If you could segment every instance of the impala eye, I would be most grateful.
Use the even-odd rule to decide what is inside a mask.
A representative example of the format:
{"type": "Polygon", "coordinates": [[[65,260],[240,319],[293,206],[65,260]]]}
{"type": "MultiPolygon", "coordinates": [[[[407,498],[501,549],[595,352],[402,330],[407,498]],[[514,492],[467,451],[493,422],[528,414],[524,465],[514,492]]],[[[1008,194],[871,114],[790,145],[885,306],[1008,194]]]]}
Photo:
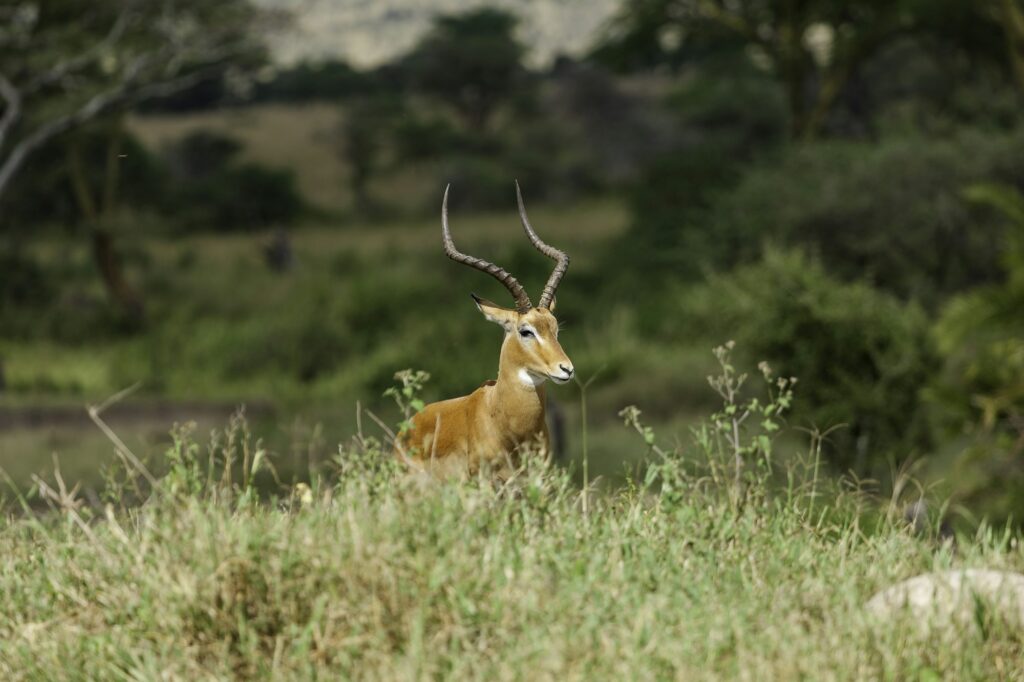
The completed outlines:
{"type": "Polygon", "coordinates": [[[522,338],[531,338],[535,336],[532,330],[526,329],[522,329],[518,332],[522,338]]]}

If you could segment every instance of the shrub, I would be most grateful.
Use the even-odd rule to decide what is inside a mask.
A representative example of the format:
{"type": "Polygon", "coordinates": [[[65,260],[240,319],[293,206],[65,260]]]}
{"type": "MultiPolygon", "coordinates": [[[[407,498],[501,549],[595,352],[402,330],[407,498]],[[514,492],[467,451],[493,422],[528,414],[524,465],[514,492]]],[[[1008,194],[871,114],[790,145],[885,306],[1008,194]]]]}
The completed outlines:
{"type": "Polygon", "coordinates": [[[979,287],[949,300],[935,326],[935,338],[943,360],[942,372],[932,381],[928,392],[939,437],[952,442],[953,470],[949,485],[953,498],[997,522],[1024,518],[1024,466],[1020,465],[1024,449],[1024,322],[1020,316],[1024,306],[1024,195],[999,187],[975,187],[967,194],[974,200],[997,207],[1008,221],[1009,237],[1002,253],[1006,282],[979,287]]]}
{"type": "Polygon", "coordinates": [[[267,168],[256,164],[243,164],[231,169],[214,180],[219,184],[211,193],[209,212],[209,224],[223,230],[239,229],[243,230],[292,222],[302,210],[302,202],[295,184],[294,173],[289,170],[267,168]]]}
{"type": "Polygon", "coordinates": [[[929,339],[927,318],[918,306],[904,303],[863,283],[843,284],[828,274],[819,262],[798,253],[769,251],[763,261],[711,279],[706,285],[680,295],[679,316],[660,331],[673,336],[698,336],[709,343],[724,336],[733,336],[753,359],[769,361],[782,375],[800,377],[801,390],[793,407],[797,424],[824,430],[843,423],[845,427],[832,433],[826,454],[838,469],[852,468],[859,474],[884,474],[889,456],[900,461],[929,445],[925,408],[918,394],[937,364],[929,339]]]}
{"type": "Polygon", "coordinates": [[[705,264],[726,262],[725,254],[738,253],[741,246],[724,234],[715,240],[708,239],[702,231],[690,228],[690,223],[708,211],[716,191],[735,182],[738,172],[736,164],[730,161],[727,150],[710,143],[661,157],[650,165],[630,193],[631,228],[625,236],[613,244],[605,257],[612,263],[643,263],[645,268],[635,273],[610,267],[604,269],[626,279],[656,276],[692,279],[697,277],[705,264]]]}
{"type": "Polygon", "coordinates": [[[230,137],[206,131],[198,131],[185,137],[167,153],[167,162],[172,171],[174,182],[166,198],[168,211],[179,216],[186,226],[193,229],[237,230],[242,231],[289,223],[297,217],[304,206],[295,184],[294,174],[289,170],[267,168],[253,163],[241,163],[236,160],[242,145],[230,137]]]}
{"type": "Polygon", "coordinates": [[[667,98],[668,109],[675,113],[682,127],[701,139],[716,139],[740,158],[749,158],[761,149],[775,147],[786,139],[789,127],[789,115],[782,89],[760,70],[753,66],[745,55],[724,55],[705,64],[703,68],[667,98]]]}
{"type": "Polygon", "coordinates": [[[211,177],[226,170],[242,149],[241,143],[232,137],[207,130],[198,130],[185,136],[166,151],[166,161],[171,170],[179,180],[193,180],[211,177]]]}
{"type": "Polygon", "coordinates": [[[289,102],[330,101],[367,93],[375,88],[372,76],[353,67],[345,61],[334,58],[330,58],[323,61],[315,62],[303,61],[289,68],[278,71],[272,79],[255,83],[250,99],[254,102],[276,101],[289,102]]]}
{"type": "MultiPolygon", "coordinates": [[[[696,278],[707,264],[726,264],[738,261],[747,246],[726,232],[705,232],[700,226],[714,216],[719,198],[740,180],[745,163],[773,152],[785,140],[788,123],[785,105],[778,87],[749,66],[746,60],[723,59],[720,64],[710,65],[673,92],[665,99],[664,112],[676,120],[675,140],[647,165],[628,193],[633,229],[608,252],[608,260],[643,262],[645,282],[655,274],[670,278],[696,278]]],[[[755,239],[749,246],[758,246],[755,239]]]]}
{"type": "Polygon", "coordinates": [[[528,84],[521,61],[524,49],[515,36],[516,17],[502,10],[482,8],[437,17],[431,30],[401,62],[414,89],[453,107],[465,120],[469,127],[479,131],[485,129],[493,113],[514,92],[528,84]]]}
{"type": "MultiPolygon", "coordinates": [[[[674,151],[652,165],[630,195],[631,229],[606,255],[608,262],[643,262],[642,279],[695,279],[709,269],[725,269],[759,259],[766,245],[802,248],[819,256],[826,267],[841,280],[865,280],[904,299],[915,299],[932,310],[951,294],[995,278],[1003,223],[963,198],[963,187],[982,181],[998,181],[1021,189],[1024,185],[1024,132],[992,134],[969,130],[945,139],[905,137],[873,143],[825,142],[792,147],[783,153],[743,169],[737,159],[764,147],[738,148],[740,137],[703,131],[696,143],[674,151]]],[[[619,278],[639,277],[624,270],[619,278]]]]}
{"type": "Polygon", "coordinates": [[[675,233],[696,245],[692,253],[722,267],[756,258],[765,243],[799,246],[819,255],[830,272],[845,280],[864,279],[900,297],[917,299],[931,308],[951,293],[994,278],[1003,223],[966,202],[961,189],[974,182],[992,178],[1024,187],[1024,134],[991,135],[969,132],[944,140],[913,138],[890,140],[871,146],[845,143],[817,144],[792,149],[778,164],[765,165],[747,174],[735,188],[718,196],[703,218],[679,224],[675,233]]]}
{"type": "Polygon", "coordinates": [[[515,177],[514,172],[510,172],[507,161],[488,156],[476,155],[460,155],[447,158],[441,176],[458,188],[457,197],[453,195],[450,206],[451,210],[460,209],[509,207],[510,197],[510,178],[515,177]]]}
{"type": "Polygon", "coordinates": [[[394,142],[398,158],[404,161],[415,161],[428,159],[441,158],[453,151],[468,147],[467,140],[471,136],[463,133],[447,118],[440,116],[426,116],[411,112],[405,112],[394,125],[394,142]]]}

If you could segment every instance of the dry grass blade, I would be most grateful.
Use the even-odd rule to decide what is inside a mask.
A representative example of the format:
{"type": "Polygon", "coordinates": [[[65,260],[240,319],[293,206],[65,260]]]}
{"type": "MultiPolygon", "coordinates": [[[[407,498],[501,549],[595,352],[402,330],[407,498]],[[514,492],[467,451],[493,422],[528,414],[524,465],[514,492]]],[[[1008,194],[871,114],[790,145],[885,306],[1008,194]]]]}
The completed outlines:
{"type": "Polygon", "coordinates": [[[87,413],[93,422],[114,445],[118,454],[146,479],[154,491],[158,489],[159,482],[142,462],[102,418],[102,414],[109,408],[137,391],[141,386],[141,381],[115,394],[97,406],[87,406],[87,413]]]}
{"type": "Polygon", "coordinates": [[[81,505],[81,501],[77,499],[77,485],[69,491],[66,487],[57,469],[55,473],[59,488],[55,489],[34,473],[32,479],[44,499],[68,516],[82,531],[93,544],[98,544],[96,536],[87,522],[83,519],[78,510],[81,505]]]}

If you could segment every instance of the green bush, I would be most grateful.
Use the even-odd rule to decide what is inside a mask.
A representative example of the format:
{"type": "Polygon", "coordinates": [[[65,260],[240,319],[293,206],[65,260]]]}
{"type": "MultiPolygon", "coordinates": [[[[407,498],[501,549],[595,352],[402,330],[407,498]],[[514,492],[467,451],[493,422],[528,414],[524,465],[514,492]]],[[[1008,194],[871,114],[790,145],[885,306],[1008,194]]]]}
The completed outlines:
{"type": "Polygon", "coordinates": [[[996,278],[1002,223],[964,198],[963,187],[988,180],[1024,188],[1024,133],[983,133],[969,130],[944,139],[906,137],[869,144],[831,141],[790,147],[781,156],[762,157],[769,147],[757,146],[744,150],[737,131],[700,134],[698,143],[671,153],[651,165],[630,195],[631,229],[605,256],[617,280],[696,279],[709,269],[725,269],[759,259],[766,245],[798,247],[815,254],[838,280],[865,280],[902,298],[917,300],[932,310],[951,294],[996,278]],[[737,159],[761,149],[762,162],[745,166],[737,159]],[[623,262],[643,262],[644,269],[614,269],[623,262]]]}
{"type": "MultiPolygon", "coordinates": [[[[678,141],[650,162],[630,188],[629,195],[632,228],[626,236],[613,245],[606,257],[615,264],[627,260],[646,264],[636,275],[647,281],[658,274],[671,279],[697,277],[708,264],[730,263],[739,260],[748,245],[728,234],[705,231],[701,226],[714,216],[719,198],[742,179],[743,168],[753,160],[773,153],[786,138],[788,124],[786,108],[779,88],[762,74],[753,70],[746,59],[721,59],[702,70],[666,97],[663,110],[675,120],[678,141]]],[[[625,271],[616,275],[627,280],[632,276],[625,271]]]]}
{"type": "Polygon", "coordinates": [[[271,80],[257,81],[249,98],[253,102],[299,102],[339,100],[364,94],[375,89],[379,84],[375,83],[371,74],[355,68],[346,62],[335,58],[329,58],[322,61],[314,62],[304,61],[288,68],[277,71],[271,80]]]}
{"type": "Polygon", "coordinates": [[[452,107],[465,121],[470,128],[481,131],[487,127],[492,115],[514,92],[529,85],[521,60],[525,50],[515,35],[517,17],[499,9],[479,8],[460,13],[437,16],[432,28],[401,61],[401,67],[406,73],[412,88],[452,107]]]}
{"type": "Polygon", "coordinates": [[[303,202],[298,192],[292,171],[268,168],[252,163],[242,163],[236,160],[242,146],[231,137],[205,131],[198,131],[187,136],[168,152],[167,163],[172,172],[173,182],[165,198],[167,211],[192,229],[215,229],[221,231],[244,231],[291,223],[303,210],[303,202]]]}
{"type": "Polygon", "coordinates": [[[208,178],[224,171],[236,158],[242,148],[242,144],[237,140],[229,136],[206,130],[198,130],[185,136],[167,151],[165,161],[179,179],[201,179],[208,178]]]}
{"type": "MultiPolygon", "coordinates": [[[[138,324],[109,303],[101,286],[89,251],[77,250],[71,245],[54,256],[40,255],[40,251],[15,246],[0,248],[0,340],[46,340],[77,347],[89,342],[110,341],[138,331],[138,324]]],[[[132,267],[144,267],[145,252],[120,249],[132,267]]]]}
{"type": "Polygon", "coordinates": [[[395,122],[393,134],[397,157],[404,162],[442,158],[451,153],[461,151],[472,146],[468,142],[473,136],[458,129],[450,119],[439,115],[427,116],[407,111],[395,122]]]}
{"type": "Polygon", "coordinates": [[[243,164],[232,168],[212,179],[213,185],[206,185],[194,195],[200,200],[199,207],[205,214],[202,219],[204,223],[221,230],[250,229],[291,223],[299,214],[303,205],[296,186],[293,172],[289,170],[273,169],[254,164],[243,164]]]}
{"type": "Polygon", "coordinates": [[[945,306],[935,326],[935,338],[943,360],[943,368],[928,389],[938,437],[951,444],[953,475],[949,477],[949,489],[955,500],[998,522],[1024,519],[1024,320],[1020,314],[1024,309],[1024,196],[1005,187],[979,186],[967,193],[970,199],[999,208],[1003,220],[1008,223],[1008,235],[1002,256],[1006,279],[1001,283],[984,286],[955,297],[945,306]]]}
{"type": "Polygon", "coordinates": [[[705,63],[702,69],[667,97],[667,109],[676,115],[680,126],[703,140],[716,139],[722,145],[731,149],[737,158],[749,158],[761,149],[775,147],[785,141],[789,127],[789,114],[782,89],[762,71],[754,67],[746,56],[730,54],[705,63]]]}
{"type": "Polygon", "coordinates": [[[997,135],[966,132],[944,140],[913,138],[886,140],[879,144],[825,143],[793,148],[780,162],[751,170],[736,187],[720,195],[702,218],[678,224],[676,234],[694,247],[688,256],[721,266],[756,259],[765,243],[799,246],[819,255],[828,271],[842,280],[864,279],[900,297],[917,299],[931,308],[951,293],[994,279],[1003,224],[967,201],[961,192],[966,185],[983,180],[998,180],[1024,187],[1024,133],[997,135]]]}
{"type": "MultiPolygon", "coordinates": [[[[411,269],[406,276],[392,276],[387,287],[380,287],[380,271],[376,263],[364,264],[357,258],[347,258],[345,274],[296,271],[285,276],[242,274],[229,276],[247,279],[250,284],[227,298],[205,295],[208,283],[179,281],[153,300],[152,322],[131,353],[113,371],[115,385],[143,380],[147,389],[171,394],[231,396],[267,396],[284,402],[300,394],[307,401],[312,392],[332,396],[340,392],[348,396],[357,394],[372,402],[391,384],[395,366],[437,354],[436,348],[418,343],[425,330],[435,327],[436,308],[423,306],[423,299],[439,300],[436,280],[411,269]]],[[[477,322],[479,314],[465,297],[466,316],[477,322]]],[[[458,368],[449,379],[455,383],[464,377],[458,368]]],[[[481,320],[478,326],[491,327],[481,320]]]]}
{"type": "MultiPolygon", "coordinates": [[[[717,191],[734,183],[739,173],[737,165],[730,160],[728,152],[712,142],[662,157],[650,165],[630,193],[631,228],[627,234],[612,245],[605,257],[610,262],[605,269],[615,277],[635,281],[655,276],[694,279],[708,262],[726,262],[725,254],[738,254],[743,245],[725,235],[712,241],[703,231],[690,227],[691,223],[707,212],[717,191]],[[621,268],[623,263],[644,263],[643,269],[621,268]]],[[[629,285],[611,288],[627,289],[629,285]]]]}
{"type": "Polygon", "coordinates": [[[706,339],[709,345],[719,338],[735,338],[741,350],[753,360],[768,360],[779,375],[799,377],[800,387],[794,410],[795,424],[823,430],[843,424],[829,436],[826,454],[838,470],[852,469],[862,476],[887,474],[889,458],[901,461],[929,446],[926,412],[919,393],[937,366],[929,338],[928,320],[918,305],[906,304],[863,283],[843,284],[827,273],[820,263],[803,255],[770,250],[762,262],[740,268],[730,274],[714,276],[706,285],[680,293],[677,316],[669,317],[660,332],[668,336],[706,339]]]}
{"type": "Polygon", "coordinates": [[[0,251],[0,270],[3,274],[3,286],[0,290],[0,312],[16,307],[46,305],[53,297],[53,288],[44,271],[37,261],[19,250],[5,248],[0,251]]]}
{"type": "Polygon", "coordinates": [[[450,204],[451,209],[507,208],[514,199],[513,189],[511,181],[516,175],[509,167],[507,161],[492,156],[476,155],[459,155],[447,157],[440,175],[458,189],[453,195],[450,204]]]}

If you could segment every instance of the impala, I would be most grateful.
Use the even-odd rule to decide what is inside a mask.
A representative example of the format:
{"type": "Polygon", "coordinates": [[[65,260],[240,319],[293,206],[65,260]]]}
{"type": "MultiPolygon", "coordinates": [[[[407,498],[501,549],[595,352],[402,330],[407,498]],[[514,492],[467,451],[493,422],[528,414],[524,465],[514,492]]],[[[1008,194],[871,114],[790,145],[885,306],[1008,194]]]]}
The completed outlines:
{"type": "Polygon", "coordinates": [[[553,314],[557,287],[569,264],[569,256],[543,242],[529,224],[519,186],[515,183],[521,223],[532,245],[556,263],[535,308],[521,284],[510,273],[494,264],[460,252],[455,247],[448,224],[447,187],[442,202],[442,234],[444,251],[450,259],[492,275],[507,288],[515,302],[515,308],[506,308],[472,294],[476,305],[486,319],[501,326],[504,332],[499,361],[497,379],[487,381],[469,395],[430,404],[413,417],[410,429],[398,439],[398,451],[414,464],[423,462],[436,471],[473,473],[483,468],[494,470],[517,464],[524,450],[532,446],[547,450],[549,445],[545,413],[545,382],[549,379],[561,385],[572,379],[575,369],[558,341],[558,324],[553,314]]]}

